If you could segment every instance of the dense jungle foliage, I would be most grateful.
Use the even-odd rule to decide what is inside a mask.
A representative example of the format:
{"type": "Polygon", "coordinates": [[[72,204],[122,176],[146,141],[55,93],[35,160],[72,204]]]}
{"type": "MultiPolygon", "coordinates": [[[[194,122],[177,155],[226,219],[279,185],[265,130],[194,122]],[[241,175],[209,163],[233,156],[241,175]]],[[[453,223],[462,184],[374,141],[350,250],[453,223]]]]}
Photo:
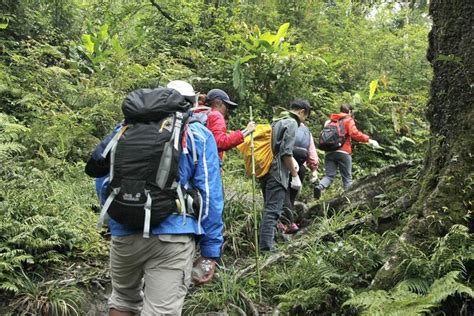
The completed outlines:
{"type": "MultiPolygon", "coordinates": [[[[417,178],[429,139],[429,129],[424,115],[433,71],[426,59],[427,36],[431,26],[427,1],[272,0],[256,1],[200,0],[50,0],[0,0],[0,313],[32,315],[94,315],[103,312],[110,281],[108,274],[108,232],[95,227],[98,203],[92,180],[83,173],[84,166],[93,148],[122,118],[121,105],[124,96],[133,89],[164,85],[172,79],[189,80],[198,92],[222,87],[240,104],[229,122],[229,129],[240,129],[248,122],[251,105],[257,122],[268,123],[276,110],[296,98],[309,99],[314,110],[307,125],[316,136],[328,115],[337,112],[342,101],[353,105],[358,128],[380,142],[381,151],[359,143],[354,146],[353,175],[355,180],[370,181],[371,175],[389,166],[409,161],[410,169],[403,177],[390,176],[380,183],[383,193],[355,208],[333,211],[324,202],[317,216],[306,218],[307,228],[292,240],[280,235],[281,256],[262,258],[262,296],[254,268],[254,220],[251,180],[245,175],[242,159],[236,151],[227,154],[224,168],[225,204],[225,250],[218,276],[208,285],[191,289],[185,304],[185,314],[219,311],[234,315],[278,311],[284,314],[407,315],[473,312],[472,268],[474,257],[472,234],[467,225],[453,225],[444,237],[426,241],[424,247],[405,246],[399,238],[403,224],[415,215],[401,212],[390,225],[347,225],[369,214],[375,223],[386,207],[408,191],[417,178]],[[404,259],[391,283],[376,286],[371,282],[382,267],[394,242],[403,249],[404,259]]],[[[306,181],[299,199],[313,205],[311,185],[306,181]]],[[[340,195],[342,188],[337,180],[325,195],[323,202],[340,195]]],[[[256,209],[262,210],[261,192],[257,189],[256,209]]],[[[472,180],[465,190],[473,190],[472,180]]]]}

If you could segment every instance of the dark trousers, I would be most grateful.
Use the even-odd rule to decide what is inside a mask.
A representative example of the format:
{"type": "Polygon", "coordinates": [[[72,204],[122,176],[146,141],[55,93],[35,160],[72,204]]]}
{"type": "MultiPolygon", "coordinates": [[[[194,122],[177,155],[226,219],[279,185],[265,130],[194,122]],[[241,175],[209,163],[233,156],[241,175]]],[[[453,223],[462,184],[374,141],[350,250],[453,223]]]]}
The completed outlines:
{"type": "Polygon", "coordinates": [[[260,230],[259,247],[261,251],[267,251],[272,249],[274,245],[275,230],[277,222],[282,213],[287,191],[274,177],[268,174],[259,180],[264,199],[264,213],[260,225],[260,230]]]}
{"type": "MultiPolygon", "coordinates": [[[[283,215],[285,221],[288,224],[295,222],[295,211],[294,207],[295,201],[299,191],[291,188],[291,181],[290,179],[290,184],[287,191],[284,204],[283,215]]],[[[300,166],[299,164],[299,170],[298,175],[300,179],[301,182],[303,183],[306,172],[306,168],[301,164],[300,166]]]]}

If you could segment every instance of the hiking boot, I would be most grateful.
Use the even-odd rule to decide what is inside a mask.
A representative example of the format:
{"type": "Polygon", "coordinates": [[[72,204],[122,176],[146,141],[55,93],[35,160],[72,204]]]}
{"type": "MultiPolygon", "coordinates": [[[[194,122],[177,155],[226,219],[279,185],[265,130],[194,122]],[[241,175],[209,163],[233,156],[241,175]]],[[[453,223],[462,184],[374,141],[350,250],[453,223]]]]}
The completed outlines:
{"type": "Polygon", "coordinates": [[[313,197],[317,200],[319,200],[321,196],[322,189],[321,191],[321,189],[318,185],[314,187],[313,192],[313,197]]]}
{"type": "Polygon", "coordinates": [[[278,223],[277,226],[278,229],[281,233],[286,234],[287,234],[288,228],[288,226],[282,223],[278,223]]]}
{"type": "Polygon", "coordinates": [[[288,226],[287,230],[287,234],[294,234],[299,231],[299,227],[296,223],[292,223],[288,226]]]}

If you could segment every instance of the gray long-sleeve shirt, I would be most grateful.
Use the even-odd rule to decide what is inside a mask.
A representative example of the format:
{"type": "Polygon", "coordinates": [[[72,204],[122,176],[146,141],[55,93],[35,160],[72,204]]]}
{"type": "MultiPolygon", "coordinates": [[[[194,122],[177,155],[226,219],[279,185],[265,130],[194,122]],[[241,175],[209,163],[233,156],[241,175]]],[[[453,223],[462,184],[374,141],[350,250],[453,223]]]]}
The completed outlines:
{"type": "Polygon", "coordinates": [[[283,156],[293,156],[293,148],[295,143],[296,133],[298,128],[299,122],[298,118],[293,114],[291,112],[289,117],[281,119],[274,123],[272,127],[272,146],[273,158],[270,173],[286,190],[288,188],[290,176],[290,171],[283,162],[283,156]]]}

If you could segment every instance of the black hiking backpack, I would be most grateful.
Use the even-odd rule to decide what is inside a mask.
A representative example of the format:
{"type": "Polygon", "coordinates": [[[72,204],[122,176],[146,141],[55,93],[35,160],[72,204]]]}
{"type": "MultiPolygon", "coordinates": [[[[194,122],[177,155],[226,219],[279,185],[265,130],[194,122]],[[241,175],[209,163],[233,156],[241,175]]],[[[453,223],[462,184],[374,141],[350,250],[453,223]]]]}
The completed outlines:
{"type": "Polygon", "coordinates": [[[190,105],[176,90],[163,88],[135,90],[126,97],[121,108],[125,117],[125,123],[108,144],[102,154],[104,158],[108,156],[110,164],[109,184],[107,190],[108,196],[103,206],[100,216],[98,226],[102,226],[106,212],[114,220],[130,228],[143,229],[144,238],[149,236],[150,228],[157,225],[172,213],[186,213],[186,204],[189,204],[187,192],[179,185],[179,170],[178,165],[182,148],[183,127],[187,119],[187,111],[190,105]]]}
{"type": "Polygon", "coordinates": [[[319,143],[318,147],[325,151],[334,151],[340,148],[344,143],[346,138],[345,133],[344,120],[343,118],[336,121],[332,120],[324,126],[319,136],[319,143]]]}

